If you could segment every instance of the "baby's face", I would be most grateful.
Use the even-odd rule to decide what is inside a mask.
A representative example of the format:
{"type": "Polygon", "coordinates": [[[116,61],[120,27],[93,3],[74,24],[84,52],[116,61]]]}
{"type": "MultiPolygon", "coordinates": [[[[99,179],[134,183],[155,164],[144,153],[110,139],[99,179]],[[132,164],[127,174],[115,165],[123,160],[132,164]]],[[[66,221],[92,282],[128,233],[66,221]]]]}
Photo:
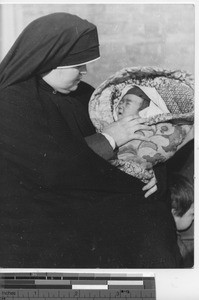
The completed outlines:
{"type": "Polygon", "coordinates": [[[128,94],[123,97],[118,106],[118,119],[120,119],[127,116],[137,116],[139,115],[139,111],[142,105],[144,100],[140,97],[136,95],[130,94],[128,94]]]}
{"type": "Polygon", "coordinates": [[[175,212],[172,211],[174,218],[176,224],[177,230],[182,231],[188,229],[191,225],[194,219],[194,204],[192,204],[190,208],[182,217],[178,216],[175,215],[175,212]]]}

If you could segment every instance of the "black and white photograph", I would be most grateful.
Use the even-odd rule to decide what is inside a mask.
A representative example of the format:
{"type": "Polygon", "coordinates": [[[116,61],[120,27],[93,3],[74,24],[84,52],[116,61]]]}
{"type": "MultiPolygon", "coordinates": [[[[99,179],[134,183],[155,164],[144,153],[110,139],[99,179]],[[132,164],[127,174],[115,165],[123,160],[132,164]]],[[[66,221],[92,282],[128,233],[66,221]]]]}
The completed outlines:
{"type": "MultiPolygon", "coordinates": [[[[53,272],[45,278],[52,279],[58,274],[76,276],[75,270],[79,270],[81,278],[93,279],[91,275],[96,272],[98,277],[110,278],[122,278],[124,270],[129,278],[137,279],[129,293],[121,288],[116,297],[151,297],[159,300],[188,299],[197,300],[195,278],[198,270],[197,233],[198,227],[194,220],[194,212],[197,220],[195,199],[197,195],[197,125],[197,68],[198,60],[196,48],[197,42],[196,35],[198,7],[195,1],[113,2],[40,2],[0,1],[0,275],[0,287],[9,277],[15,285],[18,279],[15,274],[22,274],[20,278],[28,278],[24,272],[28,270],[38,279],[44,271],[53,272]],[[138,276],[142,271],[153,272],[156,276],[157,295],[154,289],[154,277],[148,272],[138,276]]],[[[12,286],[8,280],[0,294],[4,298],[9,300],[13,290],[4,289],[12,286]]],[[[71,297],[88,297],[77,291],[67,295],[71,297]]],[[[14,297],[19,297],[18,291],[13,293],[14,297]]],[[[102,297],[108,297],[106,292],[102,292],[102,297]]]]}
{"type": "Polygon", "coordinates": [[[1,31],[0,50],[1,57],[0,72],[0,112],[1,176],[0,267],[7,268],[187,268],[194,266],[194,236],[193,232],[194,206],[194,59],[195,36],[194,6],[189,4],[10,4],[0,4],[1,31]]]}

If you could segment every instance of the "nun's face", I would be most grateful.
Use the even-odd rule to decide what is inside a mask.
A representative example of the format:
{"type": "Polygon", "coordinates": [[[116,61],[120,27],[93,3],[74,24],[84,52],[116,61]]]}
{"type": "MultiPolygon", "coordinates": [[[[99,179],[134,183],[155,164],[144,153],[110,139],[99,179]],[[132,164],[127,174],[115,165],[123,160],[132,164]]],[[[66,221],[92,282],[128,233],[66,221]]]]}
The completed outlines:
{"type": "Polygon", "coordinates": [[[81,80],[83,75],[86,74],[87,70],[86,65],[82,65],[82,66],[62,68],[58,68],[53,70],[47,74],[41,77],[54,89],[54,90],[64,94],[67,94],[71,92],[76,90],[80,81],[81,80]]]}

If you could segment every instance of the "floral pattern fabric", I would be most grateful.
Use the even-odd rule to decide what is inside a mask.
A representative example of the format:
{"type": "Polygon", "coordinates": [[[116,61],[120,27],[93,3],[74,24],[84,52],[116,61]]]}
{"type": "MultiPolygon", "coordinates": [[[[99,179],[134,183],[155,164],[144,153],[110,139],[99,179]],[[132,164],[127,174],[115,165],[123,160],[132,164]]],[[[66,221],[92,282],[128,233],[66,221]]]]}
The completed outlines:
{"type": "Polygon", "coordinates": [[[110,123],[114,122],[114,117],[113,112],[118,103],[121,93],[127,84],[138,85],[156,88],[156,89],[164,101],[170,113],[164,113],[148,118],[146,124],[150,125],[151,129],[147,131],[143,130],[138,133],[151,138],[150,142],[135,140],[131,141],[119,148],[118,157],[110,162],[123,171],[131,175],[140,179],[144,182],[148,182],[154,175],[153,168],[155,164],[164,162],[174,155],[182,145],[184,143],[189,141],[188,136],[193,127],[194,117],[194,83],[191,75],[181,71],[172,71],[155,68],[135,68],[125,68],[110,77],[97,88],[91,97],[89,105],[89,110],[90,118],[99,133],[110,123]]]}

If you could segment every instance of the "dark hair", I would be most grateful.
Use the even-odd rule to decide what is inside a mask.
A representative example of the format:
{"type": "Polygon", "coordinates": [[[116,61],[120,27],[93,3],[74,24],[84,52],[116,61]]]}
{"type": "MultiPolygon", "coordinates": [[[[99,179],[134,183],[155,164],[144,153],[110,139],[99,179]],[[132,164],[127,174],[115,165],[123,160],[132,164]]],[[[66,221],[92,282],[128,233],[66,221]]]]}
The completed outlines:
{"type": "MultiPolygon", "coordinates": [[[[132,94],[137,96],[143,99],[143,102],[139,109],[139,111],[144,109],[144,108],[148,107],[151,100],[150,99],[139,87],[135,86],[133,87],[127,91],[127,92],[123,97],[129,94],[131,94],[132,96],[132,94]]],[[[131,101],[125,100],[126,103],[127,105],[131,103],[131,101]]],[[[124,101],[124,100],[121,102],[122,104],[124,101]]]]}
{"type": "Polygon", "coordinates": [[[189,209],[193,203],[194,201],[194,187],[187,177],[179,173],[174,173],[170,175],[169,182],[169,186],[171,201],[171,208],[175,209],[175,211],[176,215],[182,217],[189,209]]]}

